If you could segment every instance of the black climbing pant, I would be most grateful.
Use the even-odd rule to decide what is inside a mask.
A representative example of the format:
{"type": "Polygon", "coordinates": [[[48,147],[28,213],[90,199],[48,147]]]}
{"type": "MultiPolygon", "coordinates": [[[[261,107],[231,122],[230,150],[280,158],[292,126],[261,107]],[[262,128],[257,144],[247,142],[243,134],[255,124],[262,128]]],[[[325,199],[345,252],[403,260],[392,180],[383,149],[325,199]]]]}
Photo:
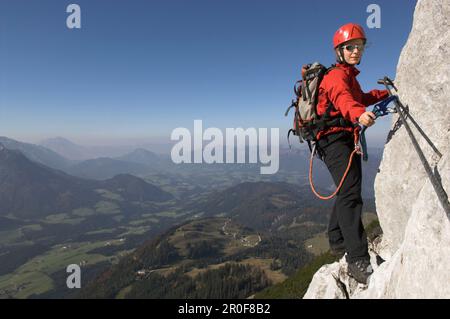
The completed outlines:
{"type": "MultiPolygon", "coordinates": [[[[337,194],[331,214],[328,229],[328,234],[330,246],[341,246],[343,243],[347,254],[347,260],[350,262],[364,258],[369,258],[367,239],[361,218],[363,203],[361,193],[362,176],[361,163],[361,155],[355,154],[347,176],[341,188],[337,194]]],[[[354,148],[354,143],[352,134],[348,132],[340,132],[334,134],[326,135],[319,140],[318,145],[322,153],[323,159],[336,185],[338,185],[343,175],[348,164],[349,157],[354,148]]]]}

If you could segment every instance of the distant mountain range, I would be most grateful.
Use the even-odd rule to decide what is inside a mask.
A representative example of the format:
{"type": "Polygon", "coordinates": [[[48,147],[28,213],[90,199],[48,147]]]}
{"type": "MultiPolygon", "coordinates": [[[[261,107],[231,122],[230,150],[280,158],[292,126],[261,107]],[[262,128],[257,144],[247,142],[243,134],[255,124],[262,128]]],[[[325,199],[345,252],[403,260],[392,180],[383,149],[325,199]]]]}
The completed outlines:
{"type": "Polygon", "coordinates": [[[162,167],[164,162],[170,166],[166,156],[160,155],[144,149],[136,149],[128,153],[124,154],[115,149],[109,153],[122,154],[114,158],[106,157],[99,157],[95,158],[94,153],[105,153],[105,151],[78,145],[62,138],[49,139],[43,142],[43,145],[48,145],[51,149],[44,146],[21,142],[5,137],[0,137],[0,143],[10,150],[18,150],[24,154],[27,158],[35,162],[57,169],[62,170],[68,174],[84,178],[95,179],[107,179],[119,174],[130,174],[143,176],[154,172],[162,167]],[[73,160],[76,158],[90,158],[83,160],[73,160]]]}
{"type": "Polygon", "coordinates": [[[109,158],[97,158],[83,161],[66,168],[66,172],[72,175],[80,177],[101,180],[110,178],[118,174],[123,174],[144,175],[153,171],[150,166],[138,163],[125,161],[109,158]]]}
{"type": "Polygon", "coordinates": [[[123,161],[135,163],[152,166],[152,165],[156,165],[157,166],[162,165],[166,157],[156,154],[148,150],[142,148],[138,148],[133,151],[124,155],[115,158],[115,159],[123,161]]]}
{"type": "Polygon", "coordinates": [[[132,152],[136,149],[151,149],[159,153],[170,153],[171,146],[169,143],[165,144],[160,144],[148,143],[136,145],[135,144],[121,145],[108,145],[90,146],[80,145],[62,137],[48,138],[40,142],[40,145],[45,147],[71,160],[75,160],[77,161],[91,159],[102,157],[109,157],[114,158],[123,156],[125,154],[132,152]]]}
{"type": "MultiPolygon", "coordinates": [[[[60,169],[71,175],[84,178],[101,180],[111,178],[118,174],[130,174],[143,177],[153,174],[190,174],[199,181],[214,174],[220,178],[224,175],[233,176],[238,172],[246,176],[254,176],[258,179],[265,178],[259,174],[260,163],[252,164],[174,164],[168,155],[157,154],[146,149],[138,148],[119,156],[91,158],[86,160],[71,160],[43,146],[15,141],[3,136],[0,141],[7,148],[20,150],[25,156],[34,161],[56,169],[60,169]]],[[[280,148],[280,168],[278,173],[272,176],[266,176],[266,179],[292,182],[293,177],[299,185],[307,185],[310,153],[307,147],[290,149],[280,148]]],[[[363,198],[373,198],[374,191],[373,187],[382,154],[382,149],[369,148],[369,162],[363,162],[363,198]]],[[[72,157],[82,158],[87,156],[86,148],[62,138],[55,138],[42,143],[72,157]]],[[[327,192],[332,192],[335,186],[328,171],[323,163],[316,158],[314,164],[313,179],[315,184],[322,187],[327,192]]]]}
{"type": "Polygon", "coordinates": [[[88,147],[82,146],[74,143],[64,138],[60,137],[54,137],[56,138],[51,138],[41,141],[40,145],[41,145],[69,159],[74,160],[84,160],[96,157],[91,151],[88,147]]]}
{"type": "Polygon", "coordinates": [[[13,150],[17,150],[21,152],[29,159],[35,162],[40,163],[47,166],[58,169],[66,169],[74,163],[57,153],[43,146],[27,143],[21,142],[5,137],[0,137],[0,144],[9,149],[13,150]]]}
{"type": "Polygon", "coordinates": [[[47,215],[69,212],[76,208],[88,207],[101,200],[101,195],[95,190],[100,189],[111,190],[123,196],[125,200],[133,201],[138,200],[163,201],[171,199],[172,195],[148,183],[137,177],[129,175],[121,175],[102,181],[97,181],[79,178],[30,160],[18,150],[12,150],[0,145],[0,216],[10,215],[27,219],[40,218],[47,215]]]}

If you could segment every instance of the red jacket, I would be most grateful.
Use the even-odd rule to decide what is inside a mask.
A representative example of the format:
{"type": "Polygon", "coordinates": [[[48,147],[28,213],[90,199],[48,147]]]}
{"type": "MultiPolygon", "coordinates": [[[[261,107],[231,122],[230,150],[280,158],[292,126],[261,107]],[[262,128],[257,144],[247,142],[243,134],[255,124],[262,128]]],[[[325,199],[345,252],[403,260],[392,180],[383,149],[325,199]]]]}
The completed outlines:
{"type": "MultiPolygon", "coordinates": [[[[319,87],[319,92],[317,108],[317,115],[323,115],[330,102],[334,105],[330,113],[331,118],[340,115],[353,123],[358,122],[359,116],[365,112],[367,106],[374,104],[388,97],[388,90],[372,90],[367,93],[363,92],[356,78],[360,71],[353,66],[338,63],[335,68],[325,75],[319,87]]],[[[316,137],[319,139],[323,136],[345,130],[350,132],[354,129],[350,127],[331,127],[319,132],[316,137]]]]}

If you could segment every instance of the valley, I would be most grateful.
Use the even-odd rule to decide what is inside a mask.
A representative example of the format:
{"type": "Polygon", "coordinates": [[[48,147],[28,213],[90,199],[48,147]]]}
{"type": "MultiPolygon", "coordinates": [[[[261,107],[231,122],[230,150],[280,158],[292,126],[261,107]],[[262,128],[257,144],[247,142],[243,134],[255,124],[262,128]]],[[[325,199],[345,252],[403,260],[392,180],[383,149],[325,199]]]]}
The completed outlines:
{"type": "MultiPolygon", "coordinates": [[[[319,201],[311,195],[304,169],[294,164],[303,154],[282,154],[280,171],[274,175],[259,175],[257,166],[220,164],[176,165],[165,162],[164,157],[140,150],[121,156],[121,160],[143,164],[148,160],[158,161],[157,170],[146,170],[135,175],[115,167],[101,179],[95,178],[104,167],[100,164],[93,176],[75,176],[68,173],[70,165],[61,171],[59,167],[63,161],[49,150],[8,140],[9,145],[15,145],[14,149],[3,148],[0,152],[0,287],[0,298],[166,298],[185,295],[192,298],[227,297],[245,298],[267,287],[281,282],[316,255],[317,251],[308,248],[325,229],[331,203],[319,201]],[[73,263],[82,266],[82,289],[67,289],[65,267],[73,263]],[[214,283],[227,273],[230,277],[229,287],[216,287],[214,283]],[[49,153],[58,167],[43,165],[49,153]],[[178,290],[165,290],[168,284],[179,286],[178,290]],[[23,154],[31,154],[41,162],[31,160],[23,154]],[[162,251],[158,251],[157,242],[164,245],[162,251]],[[111,285],[106,284],[104,278],[110,278],[111,285]],[[161,288],[149,290],[153,286],[161,288]]],[[[327,185],[327,178],[319,171],[316,178],[321,185],[327,185]]],[[[367,209],[373,212],[373,202],[367,200],[367,209]]]]}

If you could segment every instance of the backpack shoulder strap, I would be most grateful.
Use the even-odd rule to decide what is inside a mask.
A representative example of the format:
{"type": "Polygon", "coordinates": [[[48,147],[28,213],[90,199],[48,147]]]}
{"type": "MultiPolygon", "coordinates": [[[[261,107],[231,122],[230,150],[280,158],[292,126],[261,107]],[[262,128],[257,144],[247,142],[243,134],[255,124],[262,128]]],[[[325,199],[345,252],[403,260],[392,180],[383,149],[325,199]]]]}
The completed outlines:
{"type": "Polygon", "coordinates": [[[329,68],[328,68],[325,74],[326,75],[332,72],[339,72],[345,77],[343,78],[348,78],[348,74],[341,68],[334,65],[333,65],[329,68]]]}
{"type": "Polygon", "coordinates": [[[333,64],[326,70],[325,74],[327,74],[334,70],[342,70],[334,64],[333,64]]]}
{"type": "MultiPolygon", "coordinates": [[[[332,103],[330,101],[323,116],[324,119],[328,119],[330,118],[330,114],[333,109],[336,109],[332,103]]],[[[326,70],[325,75],[329,74],[330,72],[336,70],[336,71],[339,70],[338,72],[344,72],[345,74],[344,70],[343,70],[337,66],[335,65],[337,64],[333,64],[326,70]]]]}

